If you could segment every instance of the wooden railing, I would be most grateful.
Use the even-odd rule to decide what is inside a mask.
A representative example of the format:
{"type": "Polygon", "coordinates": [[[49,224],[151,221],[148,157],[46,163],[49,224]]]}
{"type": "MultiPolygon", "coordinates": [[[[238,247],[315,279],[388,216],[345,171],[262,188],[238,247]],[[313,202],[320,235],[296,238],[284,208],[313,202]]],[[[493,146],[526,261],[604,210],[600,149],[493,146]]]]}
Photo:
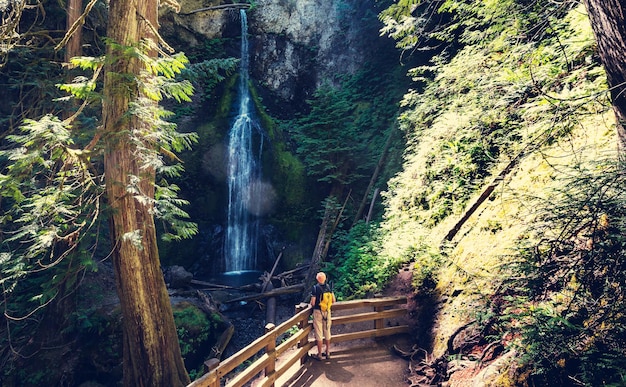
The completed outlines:
{"type": "MultiPolygon", "coordinates": [[[[219,387],[223,379],[244,362],[253,361],[246,368],[226,380],[225,386],[232,387],[243,386],[263,371],[265,376],[257,385],[262,386],[273,386],[277,379],[290,369],[296,362],[300,362],[300,366],[305,363],[308,351],[316,345],[315,339],[308,339],[313,327],[310,318],[312,307],[304,303],[296,306],[296,313],[293,317],[277,326],[269,323],[266,327],[266,333],[243,349],[221,362],[215,359],[208,372],[187,387],[219,387]],[[277,360],[281,355],[285,355],[278,365],[277,360]]],[[[406,309],[402,306],[408,302],[405,296],[338,302],[333,305],[333,326],[369,321],[373,321],[372,329],[332,335],[332,343],[359,339],[380,337],[409,332],[408,325],[385,327],[385,319],[405,317],[406,309]]]]}

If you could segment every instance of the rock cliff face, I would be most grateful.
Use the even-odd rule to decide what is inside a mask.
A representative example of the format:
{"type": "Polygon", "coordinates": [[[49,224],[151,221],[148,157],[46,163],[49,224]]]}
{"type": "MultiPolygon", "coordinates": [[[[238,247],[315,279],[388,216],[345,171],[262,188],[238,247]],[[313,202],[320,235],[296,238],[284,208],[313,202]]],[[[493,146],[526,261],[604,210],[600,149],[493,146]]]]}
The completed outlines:
{"type": "MultiPolygon", "coordinates": [[[[369,55],[376,55],[376,50],[394,45],[390,40],[378,36],[377,10],[372,9],[376,3],[359,0],[258,0],[248,13],[251,48],[251,70],[254,81],[280,101],[297,104],[309,97],[316,87],[325,82],[335,82],[341,74],[352,73],[359,69],[369,55]]],[[[235,38],[239,33],[239,13],[233,10],[219,10],[195,11],[220,4],[214,1],[183,0],[180,14],[165,17],[164,27],[174,28],[176,37],[192,46],[202,44],[202,39],[225,38],[235,38]]]]}
{"type": "Polygon", "coordinates": [[[353,73],[363,61],[363,46],[358,36],[365,27],[359,25],[362,1],[278,0],[262,0],[252,14],[251,25],[256,43],[254,53],[254,69],[253,76],[264,86],[285,100],[293,100],[297,98],[307,98],[312,87],[318,86],[322,82],[335,80],[337,75],[343,73],[353,73]]]}

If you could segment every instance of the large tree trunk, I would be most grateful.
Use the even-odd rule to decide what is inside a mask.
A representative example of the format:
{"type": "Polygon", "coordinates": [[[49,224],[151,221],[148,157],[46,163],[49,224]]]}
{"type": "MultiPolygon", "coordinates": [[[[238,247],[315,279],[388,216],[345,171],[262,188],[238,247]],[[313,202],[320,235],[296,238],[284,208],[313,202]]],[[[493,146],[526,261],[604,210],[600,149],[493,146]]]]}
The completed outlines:
{"type": "MultiPolygon", "coordinates": [[[[135,56],[125,55],[116,46],[109,44],[107,50],[108,67],[105,73],[103,113],[104,126],[106,191],[111,213],[111,226],[114,249],[113,261],[123,317],[124,337],[124,386],[184,386],[190,381],[182,359],[171,306],[160,267],[155,228],[150,202],[138,200],[138,194],[128,188],[134,187],[146,198],[154,198],[155,170],[141,167],[136,144],[131,139],[134,130],[135,142],[139,136],[136,132],[143,133],[150,130],[150,123],[144,121],[136,115],[129,115],[129,104],[141,96],[136,82],[143,64],[135,56]]],[[[154,38],[152,30],[157,26],[157,0],[132,1],[128,0],[110,0],[108,36],[113,42],[126,46],[135,46],[143,38],[154,38]]]]}
{"type": "Polygon", "coordinates": [[[598,51],[605,68],[612,97],[612,101],[618,124],[619,147],[622,158],[626,149],[626,32],[626,0],[584,0],[587,8],[592,27],[598,43],[598,51]]]}

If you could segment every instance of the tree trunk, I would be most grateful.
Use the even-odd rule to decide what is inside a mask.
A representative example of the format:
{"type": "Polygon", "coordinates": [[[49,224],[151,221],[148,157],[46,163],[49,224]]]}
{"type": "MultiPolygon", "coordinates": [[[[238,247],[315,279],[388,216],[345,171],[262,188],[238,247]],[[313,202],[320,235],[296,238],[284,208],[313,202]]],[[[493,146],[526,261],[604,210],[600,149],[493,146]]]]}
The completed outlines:
{"type": "Polygon", "coordinates": [[[140,95],[137,80],[142,64],[137,57],[123,54],[123,46],[136,46],[141,39],[154,37],[152,31],[157,25],[157,4],[155,0],[136,1],[120,0],[110,0],[108,37],[122,48],[109,44],[107,48],[108,67],[105,72],[103,112],[105,149],[105,170],[107,198],[111,214],[111,232],[114,247],[113,262],[123,318],[124,336],[124,386],[183,386],[189,384],[190,380],[182,359],[171,306],[160,267],[155,228],[151,205],[145,201],[138,201],[136,193],[129,191],[129,187],[136,187],[145,198],[154,198],[155,171],[141,166],[137,155],[139,151],[130,136],[138,137],[137,132],[144,133],[150,130],[150,124],[136,115],[129,115],[129,104],[137,100],[140,95]]]}
{"type": "Polygon", "coordinates": [[[598,51],[605,68],[611,93],[613,106],[617,120],[619,147],[622,158],[626,149],[626,63],[624,59],[626,55],[626,2],[622,0],[584,0],[588,12],[592,27],[598,43],[598,51]]]}
{"type": "MultiPolygon", "coordinates": [[[[65,48],[65,62],[69,63],[71,58],[82,55],[81,43],[82,39],[82,28],[78,28],[72,35],[68,41],[65,48]]],[[[82,0],[67,0],[67,13],[66,30],[69,31],[72,26],[80,17],[82,12],[82,0]]]]}
{"type": "MultiPolygon", "coordinates": [[[[393,136],[396,130],[396,127],[393,127],[390,131],[388,135],[387,139],[380,156],[376,167],[370,179],[370,181],[362,199],[353,221],[352,227],[360,220],[363,214],[367,201],[369,194],[374,186],[383,167],[387,154],[392,142],[393,136]]],[[[376,195],[375,193],[371,201],[374,202],[376,195]]]]}
{"type": "MultiPolygon", "coordinates": [[[[333,233],[340,221],[344,209],[350,196],[351,190],[341,209],[337,208],[334,203],[326,202],[324,215],[322,221],[307,275],[304,282],[303,300],[306,300],[310,294],[310,290],[316,282],[315,278],[321,267],[322,262],[324,261],[328,252],[333,233]]],[[[341,195],[342,186],[337,185],[332,189],[328,199],[337,198],[341,195]]]]}

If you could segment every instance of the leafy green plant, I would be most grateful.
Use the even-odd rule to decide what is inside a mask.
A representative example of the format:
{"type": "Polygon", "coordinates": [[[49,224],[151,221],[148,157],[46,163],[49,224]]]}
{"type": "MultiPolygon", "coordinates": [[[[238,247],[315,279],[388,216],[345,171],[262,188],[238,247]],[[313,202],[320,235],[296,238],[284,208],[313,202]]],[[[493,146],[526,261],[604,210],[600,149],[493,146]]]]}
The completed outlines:
{"type": "MultiPolygon", "coordinates": [[[[96,269],[95,260],[107,256],[98,249],[108,244],[100,242],[103,217],[103,204],[102,148],[95,146],[101,137],[97,133],[91,141],[85,141],[83,132],[71,126],[79,119],[89,122],[89,117],[83,118],[89,104],[97,104],[99,100],[97,79],[104,65],[103,58],[80,57],[72,60],[73,64],[92,74],[59,87],[83,103],[71,117],[63,120],[48,114],[37,120],[24,120],[19,131],[5,137],[10,142],[0,153],[0,196],[2,200],[0,260],[0,284],[3,296],[1,302],[6,322],[0,329],[2,363],[10,370],[20,359],[19,352],[37,353],[40,342],[30,339],[37,333],[48,335],[70,311],[68,302],[84,271],[96,269]]],[[[186,58],[181,54],[153,59],[146,58],[144,52],[151,48],[141,45],[137,47],[124,47],[126,54],[144,58],[145,71],[138,80],[143,97],[131,105],[129,114],[150,116],[151,131],[138,128],[131,133],[138,150],[136,155],[146,168],[154,168],[159,174],[154,198],[145,195],[136,184],[130,183],[126,192],[154,208],[156,218],[170,225],[165,236],[174,239],[192,236],[196,231],[195,225],[187,221],[181,207],[187,203],[176,196],[177,187],[167,183],[166,178],[181,174],[181,168],[174,153],[189,148],[196,138],[194,134],[176,133],[174,125],[165,120],[171,114],[150,101],[168,98],[187,102],[193,89],[189,82],[177,82],[173,79],[185,66],[186,58]],[[170,163],[163,155],[175,161],[170,163]]],[[[79,315],[77,319],[69,321],[80,330],[94,328],[93,322],[79,315]]],[[[58,331],[71,332],[70,328],[63,326],[58,331]]]]}
{"type": "Polygon", "coordinates": [[[239,61],[237,58],[226,58],[224,59],[212,59],[204,60],[191,64],[182,71],[181,77],[194,83],[201,92],[200,96],[202,100],[208,100],[211,96],[216,86],[225,79],[232,75],[239,61]]]}

